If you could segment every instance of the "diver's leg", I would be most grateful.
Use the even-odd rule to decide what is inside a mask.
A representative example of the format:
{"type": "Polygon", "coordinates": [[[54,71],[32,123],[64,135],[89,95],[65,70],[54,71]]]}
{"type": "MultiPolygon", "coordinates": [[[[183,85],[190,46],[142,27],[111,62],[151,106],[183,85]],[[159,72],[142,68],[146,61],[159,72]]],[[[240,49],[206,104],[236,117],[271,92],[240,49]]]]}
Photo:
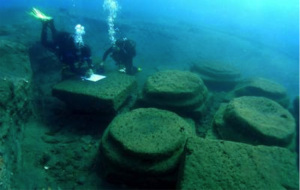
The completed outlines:
{"type": "Polygon", "coordinates": [[[52,40],[55,41],[57,35],[57,31],[54,24],[54,20],[52,18],[49,22],[49,27],[51,31],[52,36],[52,40]]]}
{"type": "Polygon", "coordinates": [[[52,21],[54,20],[49,20],[51,21],[46,21],[42,22],[42,28],[41,37],[41,41],[42,45],[50,49],[51,50],[55,50],[55,46],[54,35],[56,35],[56,30],[52,21]],[[48,39],[48,28],[49,26],[52,33],[52,39],[50,42],[48,39]]]}
{"type": "Polygon", "coordinates": [[[125,62],[126,72],[126,73],[130,75],[134,75],[136,73],[137,69],[138,68],[134,67],[132,62],[133,62],[132,58],[130,58],[125,62]]]}
{"type": "Polygon", "coordinates": [[[127,74],[131,74],[131,67],[127,65],[125,65],[126,71],[127,74]]]}
{"type": "Polygon", "coordinates": [[[46,22],[42,22],[42,26],[41,37],[41,43],[45,46],[47,46],[47,29],[48,23],[46,22]]]}

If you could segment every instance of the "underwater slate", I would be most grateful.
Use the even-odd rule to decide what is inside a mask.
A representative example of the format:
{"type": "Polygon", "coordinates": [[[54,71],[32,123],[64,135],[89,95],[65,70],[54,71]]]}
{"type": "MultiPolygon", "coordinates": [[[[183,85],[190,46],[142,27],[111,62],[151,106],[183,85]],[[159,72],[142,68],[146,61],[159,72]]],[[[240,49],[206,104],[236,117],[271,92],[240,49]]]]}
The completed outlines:
{"type": "Polygon", "coordinates": [[[298,189],[298,183],[299,175],[297,171],[296,154],[291,152],[287,149],[278,147],[258,146],[254,146],[245,144],[226,141],[210,140],[199,138],[190,138],[187,142],[184,161],[181,169],[178,186],[178,189],[214,189],[212,190],[224,189],[298,189]]]}

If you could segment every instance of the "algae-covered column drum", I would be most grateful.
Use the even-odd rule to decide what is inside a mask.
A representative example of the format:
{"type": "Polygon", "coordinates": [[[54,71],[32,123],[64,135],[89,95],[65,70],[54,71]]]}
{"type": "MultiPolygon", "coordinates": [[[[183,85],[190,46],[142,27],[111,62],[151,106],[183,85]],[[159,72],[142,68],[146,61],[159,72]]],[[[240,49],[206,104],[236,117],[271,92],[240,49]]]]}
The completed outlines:
{"type": "Polygon", "coordinates": [[[244,97],[235,98],[227,104],[221,105],[214,118],[214,127],[218,135],[222,139],[235,141],[258,145],[265,145],[289,147],[293,141],[294,143],[296,122],[290,112],[274,101],[268,98],[252,96],[242,96],[244,97]]]}
{"type": "Polygon", "coordinates": [[[100,150],[103,164],[105,168],[105,177],[111,181],[128,184],[140,187],[175,187],[179,162],[183,151],[186,140],[186,132],[190,127],[188,123],[176,114],[171,112],[154,108],[140,108],[118,116],[114,119],[106,130],[103,136],[100,150]]]}
{"type": "Polygon", "coordinates": [[[255,77],[257,78],[253,78],[246,80],[243,81],[239,84],[236,87],[233,91],[235,96],[237,97],[244,96],[256,96],[265,97],[273,100],[282,105],[283,107],[288,108],[289,104],[289,100],[290,101],[288,96],[287,91],[284,86],[271,80],[259,77],[255,77]]]}
{"type": "Polygon", "coordinates": [[[197,73],[199,75],[206,85],[210,90],[219,91],[227,91],[232,89],[241,79],[241,75],[240,71],[231,64],[215,61],[202,61],[204,62],[195,63],[191,68],[191,72],[197,73]]]}
{"type": "Polygon", "coordinates": [[[170,110],[175,112],[179,114],[183,114],[189,116],[201,117],[207,108],[207,104],[209,99],[209,94],[207,89],[201,78],[194,74],[190,72],[173,70],[164,71],[158,72],[149,77],[146,82],[144,87],[143,92],[139,100],[140,106],[149,107],[155,107],[170,110]]]}

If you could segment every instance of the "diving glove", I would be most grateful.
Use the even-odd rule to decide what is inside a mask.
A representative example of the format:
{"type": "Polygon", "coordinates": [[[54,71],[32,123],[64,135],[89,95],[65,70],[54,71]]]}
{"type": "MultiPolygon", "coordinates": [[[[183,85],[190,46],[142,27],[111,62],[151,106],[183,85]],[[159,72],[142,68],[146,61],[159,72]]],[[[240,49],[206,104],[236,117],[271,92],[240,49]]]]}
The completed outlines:
{"type": "Polygon", "coordinates": [[[87,69],[89,70],[85,73],[85,77],[89,77],[94,74],[93,70],[91,69],[87,69]]]}
{"type": "Polygon", "coordinates": [[[50,17],[46,15],[39,10],[35,8],[33,8],[31,12],[29,14],[38,19],[43,21],[47,21],[52,20],[52,17],[50,17]]]}

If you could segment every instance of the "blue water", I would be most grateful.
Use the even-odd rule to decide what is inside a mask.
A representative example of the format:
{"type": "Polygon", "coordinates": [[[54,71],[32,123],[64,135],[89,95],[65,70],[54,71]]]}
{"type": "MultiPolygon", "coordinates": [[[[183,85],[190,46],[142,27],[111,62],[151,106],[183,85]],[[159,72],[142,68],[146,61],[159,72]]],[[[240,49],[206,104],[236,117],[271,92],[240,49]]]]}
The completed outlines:
{"type": "MultiPolygon", "coordinates": [[[[230,0],[118,0],[121,8],[116,19],[116,27],[120,27],[117,35],[133,37],[138,45],[138,55],[135,62],[146,68],[151,64],[162,66],[175,63],[184,65],[200,59],[216,59],[234,64],[243,72],[244,76],[260,76],[274,80],[285,86],[292,97],[297,96],[299,89],[299,1],[295,0],[286,1],[282,0],[246,0],[240,1],[230,0]],[[123,21],[132,21],[132,28],[138,28],[142,26],[135,22],[135,19],[157,24],[161,27],[171,25],[185,26],[198,28],[189,34],[169,28],[164,29],[159,39],[155,36],[150,39],[148,34],[144,36],[129,34],[120,26],[123,21]],[[226,35],[243,40],[243,45],[236,41],[225,39],[226,35]],[[213,42],[204,43],[207,33],[213,42]],[[206,33],[204,35],[196,33],[205,28],[206,33]],[[225,35],[214,37],[214,32],[225,35]],[[244,44],[250,42],[251,48],[244,44]],[[164,57],[161,55],[169,55],[164,57]]],[[[63,9],[73,13],[77,13],[78,18],[70,22],[66,20],[58,27],[71,30],[76,22],[84,22],[83,18],[93,14],[93,18],[105,20],[107,15],[102,6],[103,1],[99,0],[42,0],[31,0],[27,1],[17,0],[0,0],[0,8],[5,9],[12,7],[21,7],[28,11],[34,6],[46,11],[52,9],[63,9]]],[[[107,46],[108,42],[98,35],[105,35],[107,28],[102,27],[100,33],[92,34],[99,42],[91,42],[95,50],[94,55],[102,56],[103,51],[100,47],[107,46]]],[[[149,34],[154,29],[149,26],[149,34]]],[[[89,34],[87,26],[87,39],[89,34]]]]}
{"type": "MultiPolygon", "coordinates": [[[[191,65],[202,61],[211,60],[232,65],[240,70],[243,78],[262,77],[275,81],[286,88],[289,96],[293,100],[299,93],[299,0],[117,0],[121,8],[114,21],[114,27],[117,39],[125,37],[132,39],[136,42],[137,55],[134,59],[134,65],[143,68],[142,72],[136,75],[140,90],[141,85],[147,78],[157,71],[169,69],[190,70],[191,65]]],[[[52,97],[51,90],[56,73],[49,76],[43,73],[47,69],[51,70],[51,65],[42,65],[40,74],[47,77],[41,77],[41,88],[32,93],[38,94],[37,101],[33,101],[42,112],[35,114],[43,119],[25,125],[20,132],[22,139],[19,143],[7,141],[7,137],[3,140],[9,148],[20,147],[24,151],[14,155],[10,152],[0,153],[0,175],[3,154],[10,159],[15,156],[18,164],[16,173],[9,172],[9,176],[15,181],[14,185],[20,189],[51,189],[51,187],[78,187],[78,189],[93,189],[87,187],[102,187],[96,189],[104,189],[108,184],[100,179],[94,170],[94,158],[99,149],[94,149],[100,142],[100,134],[109,124],[96,116],[74,113],[52,97]],[[45,165],[48,161],[54,167],[50,169],[45,165]]],[[[58,30],[73,32],[75,24],[82,24],[85,28],[84,42],[91,47],[94,63],[99,63],[103,54],[111,45],[107,22],[108,12],[103,9],[103,0],[0,0],[0,40],[7,40],[23,44],[30,49],[36,42],[40,41],[41,22],[27,14],[35,7],[53,17],[58,30]]],[[[18,62],[10,67],[6,66],[4,61],[0,62],[0,76],[17,77],[20,71],[14,67],[24,68],[18,62]]],[[[201,137],[207,135],[209,140],[211,134],[206,131],[208,127],[212,128],[213,114],[206,114],[211,116],[198,125],[196,131],[202,133],[201,137]]],[[[10,110],[8,114],[18,115],[8,119],[8,123],[20,114],[10,110]]],[[[106,64],[111,67],[116,66],[110,58],[106,64]]],[[[11,133],[18,129],[17,125],[11,124],[11,133]]],[[[212,109],[218,105],[219,94],[213,104],[212,109]]],[[[270,178],[277,177],[275,173],[270,173],[270,178]]],[[[0,189],[4,186],[0,179],[0,189]]],[[[44,64],[49,63],[53,60],[46,60],[44,64]]],[[[0,132],[3,122],[1,117],[0,132]]],[[[2,104],[0,110],[2,114],[2,104]]]]}

